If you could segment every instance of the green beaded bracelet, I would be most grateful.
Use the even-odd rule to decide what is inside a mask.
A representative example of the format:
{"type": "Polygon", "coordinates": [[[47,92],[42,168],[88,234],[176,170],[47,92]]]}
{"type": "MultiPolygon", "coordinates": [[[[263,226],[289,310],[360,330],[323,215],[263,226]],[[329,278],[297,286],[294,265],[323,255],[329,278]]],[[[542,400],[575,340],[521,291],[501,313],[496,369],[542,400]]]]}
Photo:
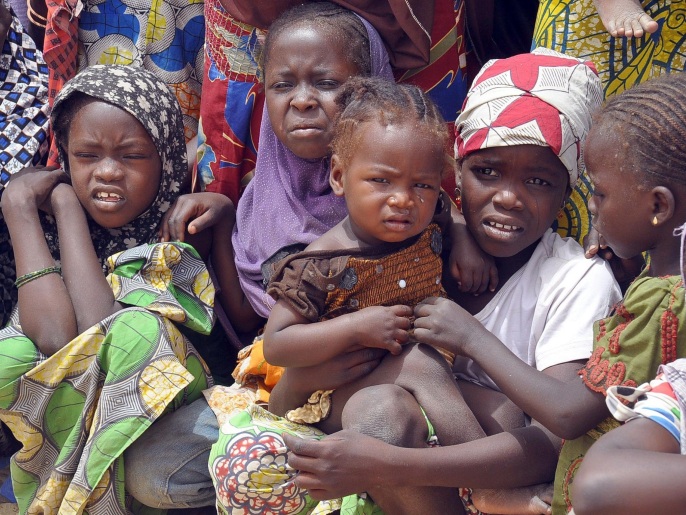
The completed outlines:
{"type": "Polygon", "coordinates": [[[49,274],[56,273],[61,273],[61,268],[57,266],[52,266],[54,267],[49,267],[23,275],[16,279],[15,286],[18,288],[36,279],[49,274]]]}

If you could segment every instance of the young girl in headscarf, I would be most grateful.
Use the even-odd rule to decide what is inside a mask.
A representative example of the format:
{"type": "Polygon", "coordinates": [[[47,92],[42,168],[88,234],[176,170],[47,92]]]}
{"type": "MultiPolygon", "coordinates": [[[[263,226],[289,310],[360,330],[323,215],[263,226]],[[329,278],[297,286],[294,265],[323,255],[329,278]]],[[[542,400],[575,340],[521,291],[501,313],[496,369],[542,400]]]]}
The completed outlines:
{"type": "Polygon", "coordinates": [[[176,100],[165,84],[145,70],[118,66],[97,66],[86,69],[63,88],[54,105],[52,121],[64,170],[31,170],[11,179],[3,196],[2,208],[15,248],[19,303],[10,325],[0,332],[0,417],[24,447],[12,458],[12,480],[21,513],[128,513],[125,504],[123,451],[164,412],[194,400],[211,381],[203,362],[175,324],[206,334],[212,326],[214,289],[202,259],[192,247],[181,243],[154,244],[163,214],[180,193],[187,169],[182,117],[176,100]]]}
{"type": "MultiPolygon", "coordinates": [[[[580,245],[549,230],[583,167],[582,145],[591,125],[591,113],[601,101],[599,78],[590,64],[546,49],[488,63],[475,79],[457,123],[458,181],[466,224],[481,248],[495,258],[501,282],[496,291],[475,297],[451,291],[455,301],[439,298],[429,299],[415,308],[414,334],[417,340],[456,353],[455,370],[464,398],[481,426],[482,437],[467,443],[435,449],[406,449],[391,447],[361,434],[376,435],[369,428],[377,415],[372,408],[348,414],[354,431],[342,431],[317,442],[283,437],[293,454],[288,454],[289,465],[299,471],[294,483],[322,499],[366,490],[385,512],[462,513],[459,503],[448,504],[447,487],[512,488],[552,481],[561,441],[544,427],[552,421],[546,412],[531,412],[529,404],[538,401],[552,411],[562,404],[559,399],[551,400],[545,387],[528,390],[526,400],[518,389],[538,378],[541,382],[578,381],[575,373],[592,352],[594,320],[607,316],[621,295],[607,262],[586,259],[580,245]],[[506,396],[522,410],[513,412],[506,396]]],[[[487,500],[490,513],[546,513],[550,506],[531,495],[543,489],[516,490],[487,500]]],[[[386,424],[413,430],[404,409],[384,418],[386,424]]],[[[569,421],[565,417],[552,419],[563,426],[569,421]]],[[[271,398],[281,395],[278,385],[271,398]]]]}

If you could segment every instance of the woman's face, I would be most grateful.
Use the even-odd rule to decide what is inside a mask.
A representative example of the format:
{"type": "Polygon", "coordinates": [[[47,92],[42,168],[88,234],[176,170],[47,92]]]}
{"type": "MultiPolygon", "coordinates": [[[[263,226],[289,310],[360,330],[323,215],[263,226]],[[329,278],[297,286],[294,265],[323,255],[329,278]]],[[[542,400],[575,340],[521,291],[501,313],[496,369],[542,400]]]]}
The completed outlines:
{"type": "Polygon", "coordinates": [[[73,188],[81,204],[94,221],[104,228],[116,228],[124,226],[145,212],[155,199],[158,193],[162,171],[160,157],[151,138],[141,123],[129,113],[111,104],[101,101],[94,101],[81,108],[74,117],[69,129],[66,153],[73,188]]]}
{"type": "Polygon", "coordinates": [[[480,247],[487,253],[495,257],[513,257],[539,240],[545,232],[551,226],[567,195],[569,184],[568,174],[562,163],[549,147],[533,145],[516,145],[518,146],[488,148],[473,152],[462,161],[458,179],[462,189],[462,209],[467,225],[480,247]]]}
{"type": "Polygon", "coordinates": [[[278,139],[296,155],[304,159],[317,159],[328,155],[332,134],[333,120],[338,111],[335,101],[339,89],[347,79],[359,73],[357,66],[346,58],[345,43],[341,41],[331,41],[330,30],[318,31],[311,27],[302,25],[282,32],[272,44],[265,71],[266,105],[273,129],[278,139]]]}

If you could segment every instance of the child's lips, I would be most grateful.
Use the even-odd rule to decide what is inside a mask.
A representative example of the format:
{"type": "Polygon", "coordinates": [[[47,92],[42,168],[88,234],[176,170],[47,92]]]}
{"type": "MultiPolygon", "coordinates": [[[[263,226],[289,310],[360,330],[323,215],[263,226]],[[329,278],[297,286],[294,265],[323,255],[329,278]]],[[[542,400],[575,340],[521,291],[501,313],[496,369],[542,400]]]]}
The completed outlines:
{"type": "Polygon", "coordinates": [[[511,232],[518,231],[522,230],[522,227],[512,223],[508,223],[492,221],[485,221],[484,224],[495,229],[503,231],[511,232]]]}
{"type": "Polygon", "coordinates": [[[385,220],[385,224],[389,227],[399,230],[405,230],[414,223],[410,219],[406,218],[389,218],[385,220]]]}
{"type": "Polygon", "coordinates": [[[517,238],[525,229],[520,225],[515,224],[514,221],[507,221],[484,220],[483,225],[485,233],[491,238],[498,240],[509,241],[517,238]]]}
{"type": "Polygon", "coordinates": [[[102,192],[98,192],[93,196],[96,200],[104,202],[118,202],[123,200],[123,196],[116,193],[102,192]]]}
{"type": "Polygon", "coordinates": [[[120,192],[99,190],[94,192],[92,196],[95,206],[102,211],[112,211],[116,210],[126,202],[126,197],[120,192]]]}

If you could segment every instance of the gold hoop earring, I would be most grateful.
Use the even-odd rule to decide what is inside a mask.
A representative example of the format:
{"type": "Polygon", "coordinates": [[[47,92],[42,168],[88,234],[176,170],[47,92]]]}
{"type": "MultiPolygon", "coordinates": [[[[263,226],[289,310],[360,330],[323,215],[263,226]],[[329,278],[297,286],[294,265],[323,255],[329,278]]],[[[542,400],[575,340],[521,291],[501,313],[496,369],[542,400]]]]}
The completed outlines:
{"type": "Polygon", "coordinates": [[[653,226],[657,226],[659,222],[657,216],[654,216],[651,222],[653,226]]]}

